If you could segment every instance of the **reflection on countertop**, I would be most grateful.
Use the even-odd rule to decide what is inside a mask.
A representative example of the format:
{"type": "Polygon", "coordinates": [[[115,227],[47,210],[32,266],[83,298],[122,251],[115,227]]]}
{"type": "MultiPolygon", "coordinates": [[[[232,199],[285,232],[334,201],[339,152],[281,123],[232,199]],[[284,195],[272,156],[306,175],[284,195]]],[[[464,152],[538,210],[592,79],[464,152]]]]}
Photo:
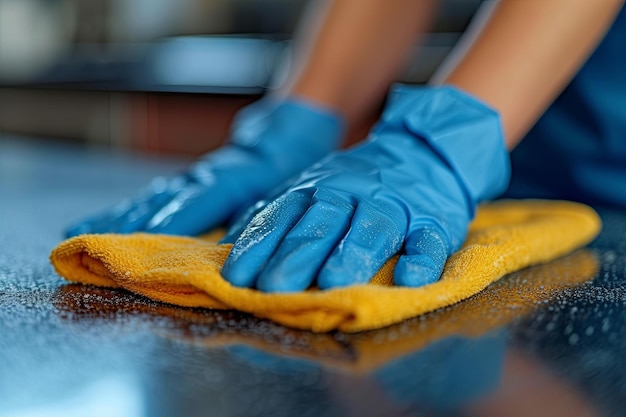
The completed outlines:
{"type": "Polygon", "coordinates": [[[1,138],[0,147],[0,323],[0,416],[105,415],[109,416],[282,415],[324,416],[345,415],[460,415],[484,416],[507,415],[620,415],[622,398],[626,397],[626,321],[622,313],[626,298],[626,213],[600,210],[605,226],[599,238],[590,246],[553,262],[512,274],[465,302],[384,329],[357,334],[316,334],[289,329],[243,313],[180,308],[157,303],[122,291],[67,284],[55,275],[47,260],[48,253],[60,240],[64,224],[132,193],[154,175],[177,171],[186,161],[158,160],[67,145],[53,145],[24,138],[1,138]]]}

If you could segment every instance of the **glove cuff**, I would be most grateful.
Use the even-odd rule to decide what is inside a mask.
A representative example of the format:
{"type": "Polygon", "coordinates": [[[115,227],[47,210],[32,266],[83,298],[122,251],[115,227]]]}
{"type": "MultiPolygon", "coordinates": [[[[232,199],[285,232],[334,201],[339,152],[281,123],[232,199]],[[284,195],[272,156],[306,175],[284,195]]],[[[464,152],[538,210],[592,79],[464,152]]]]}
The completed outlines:
{"type": "Polygon", "coordinates": [[[346,129],[346,123],[343,117],[337,113],[302,99],[292,98],[281,100],[269,97],[258,101],[240,110],[235,117],[232,124],[230,143],[246,147],[252,147],[258,145],[263,132],[270,128],[282,134],[272,136],[297,140],[306,140],[310,138],[314,146],[324,153],[330,152],[340,146],[346,129]]]}
{"type": "Polygon", "coordinates": [[[401,85],[393,88],[387,110],[382,119],[388,122],[400,122],[414,135],[424,141],[448,166],[463,186],[472,208],[480,201],[496,197],[507,188],[510,177],[510,158],[505,145],[503,131],[498,113],[475,98],[451,86],[433,87],[413,87],[401,85]]]}

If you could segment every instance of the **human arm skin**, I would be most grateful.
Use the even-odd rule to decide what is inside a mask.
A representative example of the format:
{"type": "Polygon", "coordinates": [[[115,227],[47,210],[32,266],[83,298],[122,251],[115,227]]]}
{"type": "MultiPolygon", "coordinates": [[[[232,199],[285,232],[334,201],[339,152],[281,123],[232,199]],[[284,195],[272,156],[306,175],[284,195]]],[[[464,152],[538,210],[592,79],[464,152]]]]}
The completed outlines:
{"type": "MultiPolygon", "coordinates": [[[[571,79],[602,38],[623,4],[624,0],[502,0],[486,2],[469,32],[432,80],[432,84],[451,84],[479,98],[497,110],[501,116],[508,148],[512,149],[571,79]]],[[[298,96],[343,114],[350,124],[358,120],[376,105],[399,70],[410,46],[416,41],[416,36],[428,28],[436,4],[436,0],[399,0],[391,2],[376,0],[336,0],[324,3],[303,27],[305,35],[298,37],[293,75],[282,94],[298,96]]]]}
{"type": "Polygon", "coordinates": [[[406,57],[409,48],[423,32],[427,30],[433,14],[436,0],[396,0],[389,2],[378,0],[336,0],[313,2],[295,38],[293,71],[287,84],[279,93],[296,96],[342,114],[351,125],[357,122],[380,104],[390,84],[398,74],[406,57]]]}
{"type": "Polygon", "coordinates": [[[489,2],[485,7],[494,8],[489,18],[476,32],[470,30],[467,40],[451,58],[453,65],[443,66],[440,72],[433,77],[433,84],[451,84],[481,99],[499,112],[505,132],[507,147],[512,150],[577,72],[607,31],[623,4],[624,0],[601,0],[592,2],[585,0],[503,0],[489,2]]]}

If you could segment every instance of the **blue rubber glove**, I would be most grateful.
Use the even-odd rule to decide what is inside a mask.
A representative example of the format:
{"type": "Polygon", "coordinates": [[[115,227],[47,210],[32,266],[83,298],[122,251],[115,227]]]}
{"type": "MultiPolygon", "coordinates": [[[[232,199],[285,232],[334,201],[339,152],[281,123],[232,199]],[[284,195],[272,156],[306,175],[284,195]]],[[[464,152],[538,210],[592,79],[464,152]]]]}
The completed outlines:
{"type": "Polygon", "coordinates": [[[418,286],[437,281],[448,256],[460,248],[478,201],[494,197],[505,189],[510,175],[508,154],[505,147],[498,114],[472,97],[451,87],[421,88],[401,86],[395,89],[383,117],[366,142],[350,150],[336,153],[304,172],[286,192],[260,210],[242,230],[234,230],[225,238],[224,242],[236,241],[222,271],[226,279],[236,286],[255,287],[263,291],[291,292],[304,290],[314,282],[322,289],[368,282],[380,267],[396,253],[402,254],[395,269],[396,285],[418,286]]]}
{"type": "Polygon", "coordinates": [[[198,161],[184,174],[171,179],[157,178],[135,198],[123,201],[111,209],[72,226],[66,232],[68,237],[85,233],[128,233],[138,231],[172,234],[195,235],[205,232],[229,219],[236,212],[250,205],[278,186],[325,156],[339,145],[344,129],[344,121],[337,115],[302,101],[290,100],[279,102],[262,100],[240,111],[234,122],[230,143],[216,151],[208,154],[198,161]]]}

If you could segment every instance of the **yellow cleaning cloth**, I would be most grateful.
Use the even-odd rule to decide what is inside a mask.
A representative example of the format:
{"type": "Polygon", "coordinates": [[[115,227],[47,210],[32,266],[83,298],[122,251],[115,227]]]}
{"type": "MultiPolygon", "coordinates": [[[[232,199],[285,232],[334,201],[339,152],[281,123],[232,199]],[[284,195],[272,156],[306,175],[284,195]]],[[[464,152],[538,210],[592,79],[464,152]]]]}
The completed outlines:
{"type": "Polygon", "coordinates": [[[480,207],[463,248],[449,259],[439,282],[419,288],[396,287],[392,285],[395,259],[388,262],[368,284],[323,291],[314,289],[299,293],[280,294],[264,293],[251,289],[233,287],[220,276],[221,267],[230,250],[231,245],[218,245],[208,239],[145,234],[117,235],[84,235],[72,238],[60,244],[51,254],[51,260],[58,273],[69,281],[108,287],[121,287],[152,299],[182,306],[240,310],[296,328],[324,332],[337,329],[346,332],[355,332],[383,327],[460,301],[477,293],[502,276],[530,265],[547,262],[590,242],[599,232],[601,224],[598,215],[591,209],[577,203],[537,201],[502,201],[480,207]]]}

